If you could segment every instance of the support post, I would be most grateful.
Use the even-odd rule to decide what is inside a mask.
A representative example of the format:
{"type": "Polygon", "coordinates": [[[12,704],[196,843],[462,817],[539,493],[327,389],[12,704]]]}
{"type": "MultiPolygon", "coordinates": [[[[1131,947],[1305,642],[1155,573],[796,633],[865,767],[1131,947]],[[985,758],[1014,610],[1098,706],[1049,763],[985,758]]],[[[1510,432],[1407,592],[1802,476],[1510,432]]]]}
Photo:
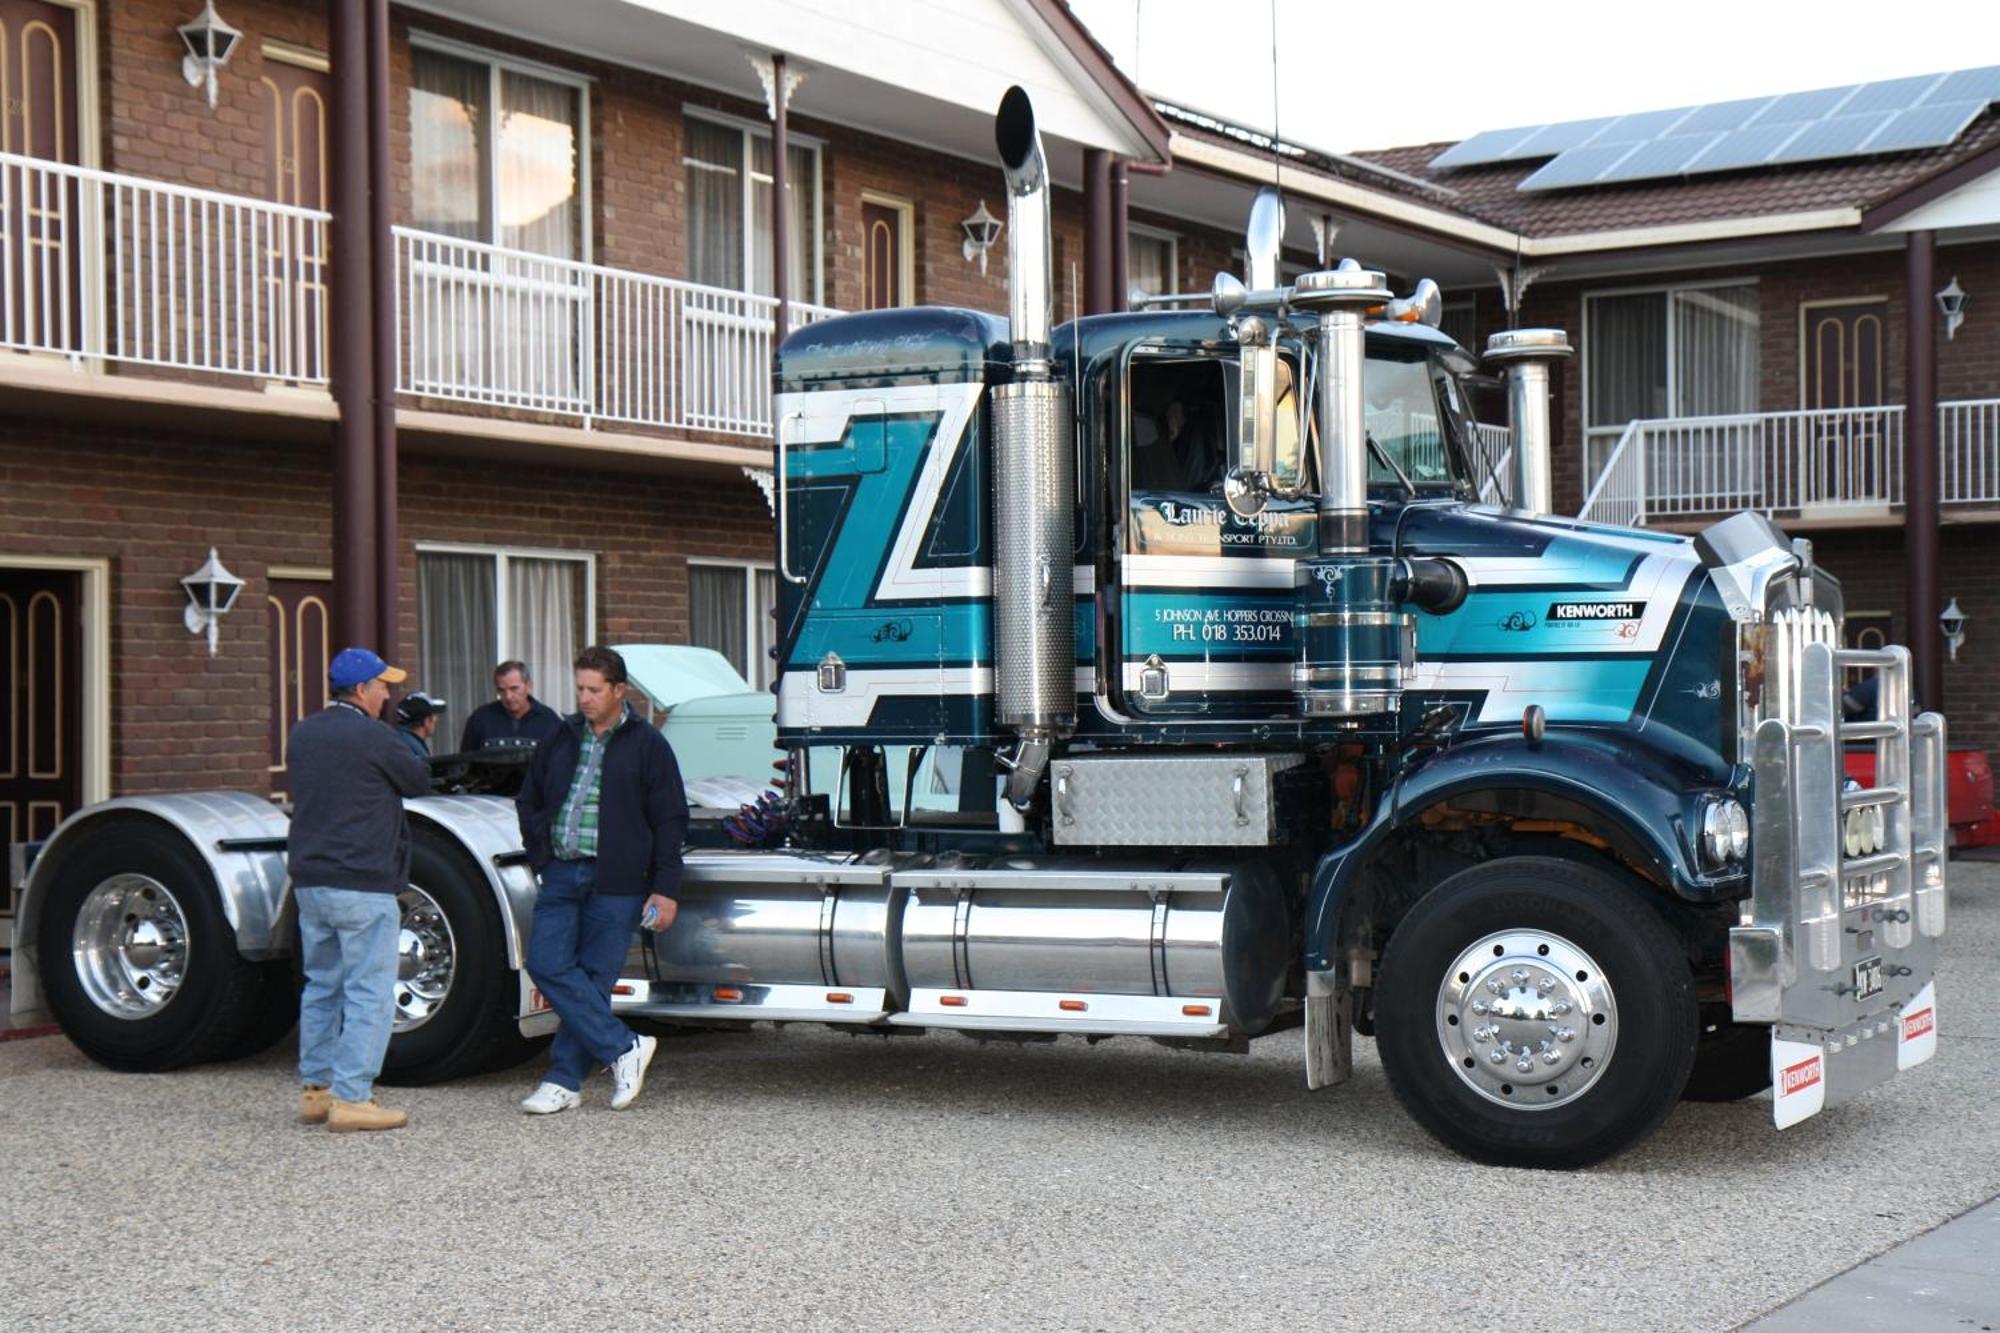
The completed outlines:
{"type": "Polygon", "coordinates": [[[1085,207],[1085,238],[1083,315],[1100,314],[1112,311],[1112,244],[1111,154],[1101,149],[1085,149],[1083,155],[1085,207]]]}
{"type": "Polygon", "coordinates": [[[392,187],[390,180],[390,48],[388,0],[369,0],[367,41],[369,243],[372,267],[371,298],[367,320],[372,338],[372,406],[375,509],[375,570],[377,624],[373,647],[389,661],[396,662],[400,653],[399,450],[395,415],[398,341],[392,187]]]}
{"type": "Polygon", "coordinates": [[[789,331],[789,256],[790,224],[788,204],[788,89],[786,79],[786,60],[783,54],[773,54],[771,92],[773,127],[773,277],[776,302],[775,319],[771,348],[775,372],[777,350],[789,331]]]}
{"type": "Polygon", "coordinates": [[[1937,410],[1935,326],[1933,308],[1935,237],[1931,230],[1908,232],[1906,243],[1906,309],[1905,524],[1907,629],[1917,700],[1925,710],[1942,711],[1944,702],[1941,638],[1936,618],[1942,607],[1939,590],[1940,537],[1939,464],[1935,431],[1937,410]]]}
{"type": "Polygon", "coordinates": [[[334,619],[338,646],[372,645],[380,626],[377,608],[375,458],[372,446],[374,383],[368,296],[372,287],[368,158],[369,154],[368,25],[365,9],[351,0],[327,0],[333,112],[330,247],[332,290],[342,295],[330,303],[329,379],[338,414],[332,435],[334,619]]]}
{"type": "MultiPolygon", "coordinates": [[[[1111,310],[1121,312],[1128,309],[1130,282],[1128,245],[1129,237],[1129,175],[1125,158],[1113,158],[1111,182],[1112,220],[1112,252],[1111,265],[1112,297],[1111,310]]],[[[1169,291],[1177,290],[1177,275],[1167,274],[1166,286],[1169,291]]]]}

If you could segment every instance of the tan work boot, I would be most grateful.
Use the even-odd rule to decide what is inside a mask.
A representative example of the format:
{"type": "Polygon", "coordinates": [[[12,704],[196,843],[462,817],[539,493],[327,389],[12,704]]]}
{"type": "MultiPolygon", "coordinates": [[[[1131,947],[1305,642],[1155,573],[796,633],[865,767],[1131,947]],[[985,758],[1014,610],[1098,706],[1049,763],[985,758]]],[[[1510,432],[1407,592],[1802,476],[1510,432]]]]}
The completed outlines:
{"type": "Polygon", "coordinates": [[[328,1118],[328,1129],[334,1133],[395,1129],[403,1126],[408,1122],[405,1111],[383,1108],[375,1097],[364,1102],[349,1102],[333,1098],[328,1118]]]}
{"type": "Polygon", "coordinates": [[[329,1088],[315,1085],[305,1085],[301,1093],[299,1120],[302,1124],[321,1124],[328,1120],[332,1099],[329,1088]]]}

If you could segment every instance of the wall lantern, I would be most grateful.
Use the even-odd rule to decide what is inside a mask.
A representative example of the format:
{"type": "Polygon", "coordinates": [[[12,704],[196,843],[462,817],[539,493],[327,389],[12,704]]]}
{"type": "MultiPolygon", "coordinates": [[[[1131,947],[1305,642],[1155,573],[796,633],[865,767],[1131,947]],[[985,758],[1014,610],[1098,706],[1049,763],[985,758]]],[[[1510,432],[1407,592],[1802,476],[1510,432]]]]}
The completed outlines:
{"type": "Polygon", "coordinates": [[[1952,597],[1939,617],[1939,623],[1948,648],[1950,660],[1956,662],[1958,651],[1965,639],[1965,628],[1970,618],[1952,597]]]}
{"type": "Polygon", "coordinates": [[[960,223],[966,237],[961,250],[964,258],[969,263],[977,258],[982,276],[987,274],[987,254],[1000,237],[1003,224],[989,213],[982,198],[975,213],[960,223]]]}
{"type": "Polygon", "coordinates": [[[188,51],[182,61],[182,74],[190,86],[204,87],[208,104],[213,110],[218,100],[217,73],[229,60],[242,34],[216,14],[213,0],[206,0],[203,13],[176,29],[188,51]]]}
{"type": "Polygon", "coordinates": [[[1947,341],[1951,341],[1964,318],[1963,310],[1968,298],[1954,274],[1948,285],[1934,295],[1944,319],[1947,341]]]}
{"type": "Polygon", "coordinates": [[[215,656],[217,649],[217,631],[220,618],[232,608],[244,584],[243,580],[233,575],[220,562],[213,546],[205,563],[193,573],[180,580],[189,600],[184,612],[184,624],[190,633],[198,635],[206,632],[209,656],[215,656]]]}

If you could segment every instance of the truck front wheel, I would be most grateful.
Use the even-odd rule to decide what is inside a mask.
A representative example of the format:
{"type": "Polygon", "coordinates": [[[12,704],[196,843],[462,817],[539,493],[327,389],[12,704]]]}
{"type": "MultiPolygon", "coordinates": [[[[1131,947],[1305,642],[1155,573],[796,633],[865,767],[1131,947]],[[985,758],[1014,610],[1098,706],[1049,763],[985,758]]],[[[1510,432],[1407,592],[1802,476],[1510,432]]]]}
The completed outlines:
{"type": "Polygon", "coordinates": [[[180,834],[151,820],[126,818],[100,826],[53,874],[37,931],[38,962],[48,1003],[64,1033],[87,1057],[124,1072],[157,1072],[210,1060],[235,1049],[255,1022],[264,992],[260,967],[241,958],[209,870],[180,834]]]}
{"type": "Polygon", "coordinates": [[[1697,1040],[1697,1007],[1692,975],[1683,950],[1638,886],[1613,871],[1555,857],[1511,857],[1464,870],[1421,899],[1397,927],[1383,955],[1377,997],[1378,1048],[1392,1088],[1407,1111],[1438,1140],[1471,1159],[1495,1164],[1567,1169],[1603,1161],[1651,1134],[1674,1107],[1687,1080],[1697,1040]]]}

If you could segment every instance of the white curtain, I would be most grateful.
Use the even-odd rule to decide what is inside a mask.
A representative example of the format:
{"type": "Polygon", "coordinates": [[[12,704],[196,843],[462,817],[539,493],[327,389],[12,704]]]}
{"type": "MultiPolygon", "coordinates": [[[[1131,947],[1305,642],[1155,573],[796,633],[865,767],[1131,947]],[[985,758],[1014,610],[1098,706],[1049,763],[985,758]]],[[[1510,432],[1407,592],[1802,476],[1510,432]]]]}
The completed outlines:
{"type": "Polygon", "coordinates": [[[455,750],[467,715],[492,697],[491,672],[496,662],[495,580],[497,564],[491,555],[420,552],[418,559],[420,651],[418,677],[404,688],[420,689],[447,700],[451,707],[440,724],[439,753],[455,750]]]}
{"type": "Polygon", "coordinates": [[[689,565],[689,641],[691,645],[712,648],[754,682],[754,676],[745,670],[748,639],[746,635],[744,578],[746,571],[740,567],[689,565]]]}
{"type": "Polygon", "coordinates": [[[1587,331],[1584,350],[1589,408],[1585,446],[1585,491],[1594,486],[1621,434],[1631,420],[1659,418],[1669,415],[1667,294],[1658,292],[1588,298],[1587,331]]]}
{"type": "Polygon", "coordinates": [[[760,689],[768,689],[775,674],[775,666],[770,657],[770,650],[776,642],[776,621],[773,613],[776,607],[777,585],[775,572],[767,569],[754,570],[755,592],[753,607],[754,620],[749,639],[754,649],[752,669],[748,674],[751,684],[760,689]]]}
{"type": "Polygon", "coordinates": [[[684,159],[687,193],[689,280],[700,284],[740,291],[744,283],[743,238],[742,132],[688,117],[685,121],[687,139],[684,159]]]}
{"type": "Polygon", "coordinates": [[[1131,296],[1166,294],[1174,290],[1175,280],[1173,265],[1174,243],[1166,238],[1128,232],[1127,247],[1128,290],[1131,296]]]}
{"type": "Polygon", "coordinates": [[[501,212],[498,242],[501,246],[564,259],[581,258],[581,230],[578,162],[580,111],[578,89],[510,70],[500,71],[500,123],[497,139],[498,192],[501,212]]]}
{"type": "Polygon", "coordinates": [[[510,642],[503,646],[503,658],[517,658],[527,664],[534,680],[536,696],[559,712],[568,713],[574,709],[573,662],[581,646],[579,638],[583,616],[583,567],[576,561],[513,557],[508,560],[508,615],[510,642]]]}
{"type": "Polygon", "coordinates": [[[486,102],[490,92],[489,67],[416,46],[412,53],[411,122],[412,188],[411,222],[416,228],[468,240],[489,240],[486,102]]]}
{"type": "MultiPolygon", "coordinates": [[[[814,152],[808,148],[788,146],[789,235],[787,244],[789,300],[817,303],[819,297],[818,274],[811,268],[813,219],[817,188],[814,152]]],[[[752,135],[752,160],[754,263],[749,290],[765,295],[774,295],[773,246],[774,229],[771,210],[773,152],[770,140],[762,135],[752,135]]]]}
{"type": "Polygon", "coordinates": [[[1675,371],[1675,416],[1707,416],[1756,412],[1758,405],[1759,346],[1759,317],[1756,287],[1746,286],[1678,291],[1673,294],[1673,328],[1675,371]]]}

